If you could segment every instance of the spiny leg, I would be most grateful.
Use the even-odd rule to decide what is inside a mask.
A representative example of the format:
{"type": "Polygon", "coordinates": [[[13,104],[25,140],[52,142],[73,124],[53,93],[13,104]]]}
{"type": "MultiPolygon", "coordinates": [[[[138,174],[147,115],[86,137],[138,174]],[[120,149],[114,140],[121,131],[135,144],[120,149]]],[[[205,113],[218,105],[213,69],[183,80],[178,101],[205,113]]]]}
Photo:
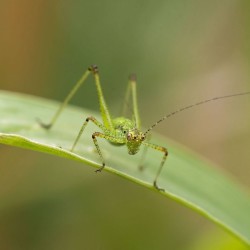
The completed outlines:
{"type": "Polygon", "coordinates": [[[42,127],[46,129],[50,129],[54,124],[58,118],[61,113],[77,91],[85,81],[91,72],[91,71],[89,68],[82,76],[74,86],[58,109],[54,115],[49,123],[44,123],[39,119],[37,119],[38,122],[42,127]]]}
{"type": "MultiPolygon", "coordinates": [[[[140,161],[138,166],[140,171],[143,171],[145,168],[144,164],[147,153],[147,151],[149,147],[145,145],[144,146],[140,161]]],[[[148,134],[144,143],[149,143],[149,142],[151,139],[151,134],[149,134],[149,136],[148,134]]]]}
{"type": "Polygon", "coordinates": [[[121,114],[124,118],[128,113],[128,109],[130,101],[131,91],[130,76],[129,78],[129,82],[128,82],[124,98],[121,110],[121,114]]]}
{"type": "Polygon", "coordinates": [[[110,113],[109,112],[108,108],[105,101],[101,86],[100,80],[98,67],[95,65],[91,65],[93,66],[89,67],[89,70],[93,73],[96,87],[97,88],[97,92],[99,101],[100,109],[101,114],[104,126],[108,129],[112,131],[113,131],[113,125],[110,113]]]}
{"type": "Polygon", "coordinates": [[[109,134],[107,133],[112,134],[103,124],[98,121],[92,116],[86,118],[86,120],[83,124],[72,147],[71,150],[72,151],[73,151],[81,136],[89,121],[91,121],[97,126],[101,129],[108,134],[104,134],[99,132],[95,132],[92,136],[93,141],[98,153],[100,157],[102,162],[102,166],[98,169],[97,168],[96,172],[101,172],[101,171],[105,166],[105,164],[104,159],[97,141],[96,137],[104,138],[105,139],[111,141],[109,142],[124,144],[125,142],[124,138],[114,137],[116,136],[108,135],[109,134]]]}
{"type": "Polygon", "coordinates": [[[101,133],[97,132],[95,132],[92,136],[93,141],[98,153],[100,157],[102,162],[102,166],[95,171],[97,174],[97,172],[101,172],[105,166],[105,164],[104,159],[99,146],[97,141],[96,137],[99,137],[97,136],[101,137],[101,133]]]}
{"type": "Polygon", "coordinates": [[[92,116],[88,117],[87,117],[80,130],[74,142],[70,151],[73,152],[73,151],[81,136],[87,125],[89,121],[92,121],[94,124],[105,132],[107,130],[103,124],[98,121],[92,116]]]}
{"type": "Polygon", "coordinates": [[[102,162],[102,166],[94,172],[101,172],[105,166],[105,164],[104,159],[99,146],[97,141],[97,137],[103,138],[111,142],[120,144],[124,144],[125,142],[124,138],[119,138],[105,134],[99,132],[95,132],[92,136],[92,138],[97,150],[102,162]]]}
{"type": "Polygon", "coordinates": [[[138,129],[140,129],[141,125],[141,124],[138,107],[137,98],[136,81],[136,76],[135,74],[131,74],[129,77],[129,80],[127,88],[125,95],[122,112],[122,115],[125,116],[127,112],[127,109],[128,105],[130,102],[131,95],[132,95],[133,111],[133,119],[135,120],[135,124],[138,129]]]}
{"type": "Polygon", "coordinates": [[[158,169],[156,176],[154,180],[153,184],[156,189],[160,191],[164,191],[164,189],[159,188],[157,184],[157,181],[159,176],[161,172],[168,155],[168,152],[166,148],[164,147],[163,147],[153,144],[145,142],[143,142],[144,145],[148,147],[150,147],[163,153],[164,153],[160,166],[158,169]]]}
{"type": "Polygon", "coordinates": [[[104,126],[108,129],[113,131],[113,126],[111,116],[110,116],[108,108],[105,101],[100,82],[98,67],[95,65],[91,65],[86,72],[85,72],[66,97],[65,99],[48,124],[44,123],[38,119],[38,121],[41,126],[46,129],[50,129],[54,124],[68,103],[72,98],[77,91],[82,85],[85,81],[91,72],[92,73],[93,73],[99,101],[101,114],[102,116],[104,126]]]}

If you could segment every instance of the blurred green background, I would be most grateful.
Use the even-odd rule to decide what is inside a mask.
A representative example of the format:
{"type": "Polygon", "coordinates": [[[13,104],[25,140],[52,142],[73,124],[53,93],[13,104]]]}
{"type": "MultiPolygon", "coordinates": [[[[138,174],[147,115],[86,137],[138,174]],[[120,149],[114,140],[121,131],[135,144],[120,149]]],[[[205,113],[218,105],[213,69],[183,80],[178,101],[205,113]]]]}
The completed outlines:
{"type": "MultiPolygon", "coordinates": [[[[249,1],[228,0],[214,1],[169,1],[102,1],[24,0],[1,0],[0,5],[0,89],[22,92],[58,100],[62,100],[74,83],[88,66],[94,63],[99,65],[104,93],[112,112],[117,116],[126,86],[129,73],[136,72],[138,79],[139,104],[144,127],[148,127],[162,116],[179,108],[207,98],[250,90],[249,60],[250,56],[250,30],[249,1]]],[[[146,189],[104,172],[98,177],[93,173],[93,169],[79,163],[57,158],[52,156],[0,145],[0,249],[169,249],[193,250],[200,249],[245,249],[240,243],[222,229],[191,210],[146,189]]],[[[250,136],[249,97],[245,96],[198,107],[171,118],[157,127],[156,131],[177,141],[198,152],[212,161],[222,168],[245,188],[249,190],[250,170],[250,136]]],[[[74,98],[73,103],[94,110],[98,109],[97,97],[94,85],[89,81],[74,98]]]]}

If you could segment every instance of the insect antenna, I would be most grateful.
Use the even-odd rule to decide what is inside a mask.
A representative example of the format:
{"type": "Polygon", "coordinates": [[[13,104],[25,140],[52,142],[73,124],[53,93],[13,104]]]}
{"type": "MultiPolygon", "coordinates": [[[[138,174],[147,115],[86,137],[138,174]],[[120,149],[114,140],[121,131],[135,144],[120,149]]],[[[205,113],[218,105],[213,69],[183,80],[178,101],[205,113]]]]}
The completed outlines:
{"type": "Polygon", "coordinates": [[[156,122],[151,126],[149,128],[144,134],[146,135],[149,132],[156,126],[163,121],[168,118],[188,109],[193,108],[193,107],[201,105],[209,102],[221,100],[222,99],[234,97],[246,95],[250,94],[250,90],[249,92],[245,92],[234,94],[222,96],[216,97],[209,99],[204,100],[187,106],[179,109],[164,116],[159,120],[156,122]]]}

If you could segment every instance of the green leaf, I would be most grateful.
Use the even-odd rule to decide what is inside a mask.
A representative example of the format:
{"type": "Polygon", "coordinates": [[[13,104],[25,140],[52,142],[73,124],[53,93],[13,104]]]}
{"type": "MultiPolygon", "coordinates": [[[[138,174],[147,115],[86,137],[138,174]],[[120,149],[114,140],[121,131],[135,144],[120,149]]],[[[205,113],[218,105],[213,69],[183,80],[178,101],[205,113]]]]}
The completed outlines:
{"type": "MultiPolygon", "coordinates": [[[[100,146],[104,156],[107,165],[105,170],[113,173],[156,191],[181,203],[200,213],[225,228],[246,243],[250,245],[250,198],[239,185],[225,174],[203,159],[185,148],[167,139],[154,135],[152,140],[155,144],[167,146],[169,150],[169,156],[158,182],[159,186],[165,189],[165,192],[159,192],[153,188],[152,183],[161,160],[162,154],[153,150],[148,149],[148,154],[146,158],[146,168],[143,172],[138,169],[138,164],[140,157],[140,153],[135,156],[128,155],[126,147],[115,147],[104,140],[100,140],[100,146]]],[[[46,130],[40,127],[35,118],[41,118],[44,122],[48,122],[58,107],[59,103],[36,97],[20,94],[0,91],[0,143],[34,150],[48,153],[74,160],[80,161],[96,168],[100,167],[100,160],[92,141],[91,134],[99,129],[93,125],[89,125],[79,142],[74,153],[68,151],[71,147],[83,121],[90,115],[94,116],[100,120],[99,115],[92,111],[86,110],[71,106],[67,107],[52,129],[46,130]]]]}

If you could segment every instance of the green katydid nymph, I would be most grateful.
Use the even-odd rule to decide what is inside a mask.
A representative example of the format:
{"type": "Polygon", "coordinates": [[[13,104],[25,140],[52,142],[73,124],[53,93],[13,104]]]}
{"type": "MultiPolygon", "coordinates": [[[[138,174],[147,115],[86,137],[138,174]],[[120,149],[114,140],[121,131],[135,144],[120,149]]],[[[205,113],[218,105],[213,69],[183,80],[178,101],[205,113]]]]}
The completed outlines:
{"type": "MultiPolygon", "coordinates": [[[[133,155],[139,151],[142,145],[146,148],[151,148],[160,151],[163,155],[155,177],[153,181],[153,186],[160,191],[164,191],[158,185],[158,179],[168,155],[168,151],[166,147],[160,146],[149,142],[149,132],[158,124],[171,116],[195,106],[222,99],[250,94],[250,92],[246,92],[216,97],[210,99],[204,100],[177,110],[166,115],[157,121],[144,132],[141,131],[141,124],[137,101],[136,78],[134,74],[129,77],[129,82],[125,96],[125,100],[123,108],[122,116],[114,118],[111,116],[102,91],[99,75],[99,71],[97,65],[91,65],[69,93],[49,123],[38,122],[44,129],[50,129],[54,124],[65,107],[90,74],[93,74],[97,91],[99,101],[101,117],[102,117],[102,122],[98,121],[95,117],[91,116],[86,118],[72,146],[71,151],[74,151],[77,144],[87,125],[91,121],[103,132],[93,132],[92,137],[93,141],[102,162],[101,166],[95,172],[101,172],[105,166],[105,161],[97,139],[101,138],[105,139],[114,145],[127,145],[128,154],[133,155]],[[127,118],[125,117],[126,105],[129,101],[132,97],[132,119],[127,118]]],[[[141,168],[146,151],[145,149],[139,166],[141,168]]]]}

